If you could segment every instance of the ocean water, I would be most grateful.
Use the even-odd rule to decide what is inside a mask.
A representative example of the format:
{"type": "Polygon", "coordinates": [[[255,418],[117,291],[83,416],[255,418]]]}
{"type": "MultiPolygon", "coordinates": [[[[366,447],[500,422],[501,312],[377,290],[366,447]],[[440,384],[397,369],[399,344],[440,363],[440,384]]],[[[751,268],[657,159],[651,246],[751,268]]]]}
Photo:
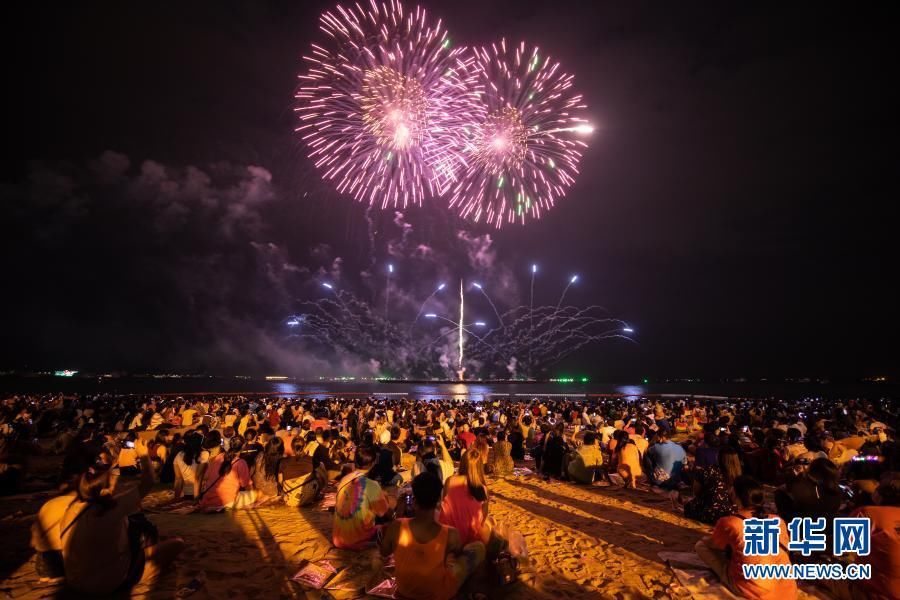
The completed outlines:
{"type": "Polygon", "coordinates": [[[40,376],[36,377],[0,376],[0,394],[58,392],[88,394],[102,393],[168,395],[209,394],[221,395],[240,394],[325,397],[358,396],[404,396],[422,399],[456,397],[479,401],[498,396],[514,396],[524,398],[547,396],[582,398],[594,395],[619,395],[634,397],[659,395],[775,399],[812,397],[833,398],[898,398],[898,385],[888,383],[777,383],[755,382],[740,383],[692,382],[639,384],[588,382],[557,383],[553,382],[409,382],[268,380],[260,378],[199,377],[127,377],[105,378],[40,376]]]}

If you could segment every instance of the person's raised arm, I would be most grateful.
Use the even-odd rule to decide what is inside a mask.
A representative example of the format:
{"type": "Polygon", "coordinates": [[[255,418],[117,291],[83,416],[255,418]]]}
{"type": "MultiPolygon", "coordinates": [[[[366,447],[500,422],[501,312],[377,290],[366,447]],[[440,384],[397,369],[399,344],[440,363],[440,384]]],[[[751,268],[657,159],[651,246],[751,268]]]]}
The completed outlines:
{"type": "Polygon", "coordinates": [[[580,425],[575,424],[577,425],[574,425],[573,431],[571,435],[571,442],[574,447],[577,443],[576,437],[580,429],[580,425]]]}
{"type": "Polygon", "coordinates": [[[174,500],[176,501],[180,500],[183,492],[184,480],[180,469],[176,464],[174,467],[174,476],[175,478],[173,487],[174,491],[174,500]]]}
{"type": "Polygon", "coordinates": [[[438,435],[437,438],[438,443],[441,449],[442,456],[441,460],[452,464],[452,458],[449,453],[442,435],[438,435]]]}
{"type": "Polygon", "coordinates": [[[195,479],[195,486],[194,495],[195,499],[199,498],[199,495],[203,487],[204,480],[209,466],[208,462],[204,462],[199,464],[196,474],[195,479]]]}

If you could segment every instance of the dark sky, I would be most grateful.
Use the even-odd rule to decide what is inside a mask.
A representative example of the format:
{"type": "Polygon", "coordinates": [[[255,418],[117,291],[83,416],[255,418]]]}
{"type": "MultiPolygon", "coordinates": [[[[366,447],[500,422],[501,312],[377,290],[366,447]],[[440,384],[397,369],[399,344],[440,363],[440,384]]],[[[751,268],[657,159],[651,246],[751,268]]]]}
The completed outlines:
{"type": "MultiPolygon", "coordinates": [[[[603,343],[559,366],[608,378],[683,376],[863,376],[897,371],[896,264],[888,202],[896,200],[895,109],[889,9],[814,4],[466,1],[422,2],[443,19],[457,44],[526,39],[573,71],[597,127],[574,188],[542,221],[492,234],[497,263],[520,275],[519,291],[527,289],[528,264],[541,263],[537,295],[551,304],[571,272],[583,278],[568,294],[572,302],[601,304],[636,327],[640,344],[603,343]]],[[[272,336],[261,336],[309,285],[284,279],[321,266],[311,249],[324,242],[350,266],[366,263],[364,209],[320,184],[293,132],[292,96],[303,54],[317,33],[317,16],[331,2],[149,2],[17,3],[4,6],[5,158],[2,164],[3,278],[0,368],[267,370],[293,361],[272,336]]],[[[448,225],[441,208],[406,210],[405,219],[421,237],[448,225]]],[[[379,220],[380,235],[391,236],[391,214],[379,220]]]]}

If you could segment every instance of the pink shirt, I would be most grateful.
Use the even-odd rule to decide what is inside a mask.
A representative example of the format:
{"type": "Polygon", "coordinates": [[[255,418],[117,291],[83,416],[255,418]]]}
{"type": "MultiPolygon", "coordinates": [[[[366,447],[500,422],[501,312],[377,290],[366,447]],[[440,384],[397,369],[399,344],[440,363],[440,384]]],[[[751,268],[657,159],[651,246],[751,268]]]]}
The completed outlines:
{"type": "Polygon", "coordinates": [[[484,519],[483,510],[483,503],[475,498],[470,493],[465,477],[455,476],[449,479],[447,492],[441,504],[439,520],[441,524],[448,525],[457,529],[459,533],[461,542],[464,545],[474,541],[482,541],[481,531],[484,519]]]}
{"type": "Polygon", "coordinates": [[[207,486],[199,505],[204,508],[217,508],[231,505],[234,501],[242,487],[246,489],[250,486],[250,473],[246,461],[240,458],[233,462],[231,470],[225,475],[220,477],[219,472],[226,454],[222,453],[210,460],[206,476],[207,486]]]}

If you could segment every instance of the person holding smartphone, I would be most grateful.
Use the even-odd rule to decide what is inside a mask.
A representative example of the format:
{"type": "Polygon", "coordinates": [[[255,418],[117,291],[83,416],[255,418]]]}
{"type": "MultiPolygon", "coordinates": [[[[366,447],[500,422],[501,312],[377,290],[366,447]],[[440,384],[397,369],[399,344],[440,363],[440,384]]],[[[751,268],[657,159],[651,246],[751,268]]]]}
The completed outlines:
{"type": "Polygon", "coordinates": [[[135,475],[139,473],[138,457],[135,448],[135,441],[136,437],[134,432],[129,432],[121,442],[121,444],[117,459],[117,464],[120,470],[121,474],[128,475],[135,475]]]}

